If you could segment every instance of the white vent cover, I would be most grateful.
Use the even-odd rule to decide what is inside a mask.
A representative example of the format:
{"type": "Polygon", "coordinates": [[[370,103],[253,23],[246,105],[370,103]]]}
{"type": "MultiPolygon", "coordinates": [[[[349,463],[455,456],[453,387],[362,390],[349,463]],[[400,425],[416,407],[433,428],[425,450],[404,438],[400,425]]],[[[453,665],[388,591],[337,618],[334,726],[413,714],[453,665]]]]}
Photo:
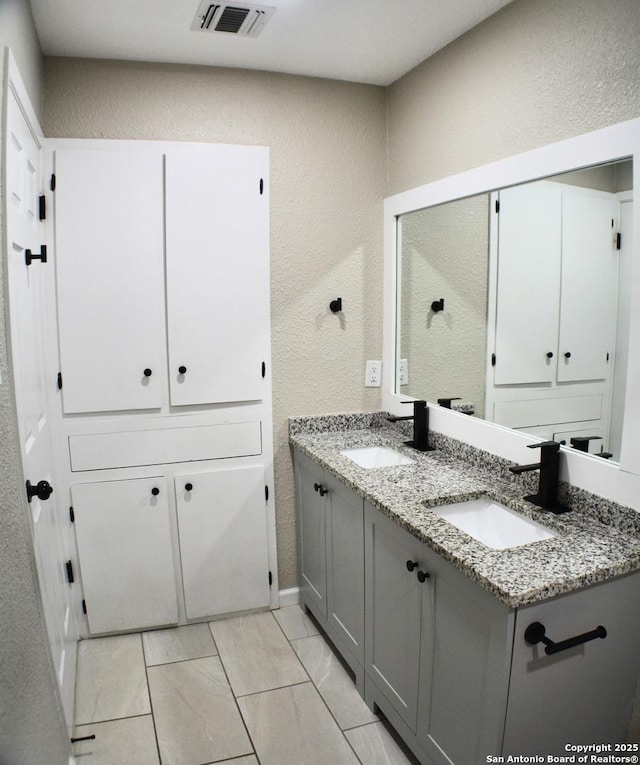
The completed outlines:
{"type": "Polygon", "coordinates": [[[214,3],[207,0],[202,0],[191,28],[195,31],[220,32],[244,36],[257,37],[261,32],[265,25],[277,8],[267,6],[224,3],[214,3]]]}

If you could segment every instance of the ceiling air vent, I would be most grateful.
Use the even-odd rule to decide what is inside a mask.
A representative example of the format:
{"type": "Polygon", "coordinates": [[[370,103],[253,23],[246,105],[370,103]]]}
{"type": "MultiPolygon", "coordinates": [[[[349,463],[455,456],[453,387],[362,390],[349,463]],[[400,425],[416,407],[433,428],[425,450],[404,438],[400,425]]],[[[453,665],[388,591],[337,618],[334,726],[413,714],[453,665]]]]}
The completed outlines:
{"type": "Polygon", "coordinates": [[[219,32],[243,36],[257,37],[275,11],[275,7],[253,5],[218,3],[213,3],[205,0],[200,5],[191,29],[196,31],[219,32]]]}

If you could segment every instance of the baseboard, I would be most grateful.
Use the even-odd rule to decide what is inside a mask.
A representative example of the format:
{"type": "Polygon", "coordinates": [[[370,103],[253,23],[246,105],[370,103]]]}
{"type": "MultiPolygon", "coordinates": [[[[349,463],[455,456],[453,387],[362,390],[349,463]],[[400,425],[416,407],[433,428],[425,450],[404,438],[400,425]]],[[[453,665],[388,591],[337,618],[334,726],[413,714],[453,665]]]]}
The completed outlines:
{"type": "Polygon", "coordinates": [[[279,593],[280,607],[284,607],[293,605],[297,605],[299,602],[299,587],[294,587],[284,590],[280,590],[279,593]]]}

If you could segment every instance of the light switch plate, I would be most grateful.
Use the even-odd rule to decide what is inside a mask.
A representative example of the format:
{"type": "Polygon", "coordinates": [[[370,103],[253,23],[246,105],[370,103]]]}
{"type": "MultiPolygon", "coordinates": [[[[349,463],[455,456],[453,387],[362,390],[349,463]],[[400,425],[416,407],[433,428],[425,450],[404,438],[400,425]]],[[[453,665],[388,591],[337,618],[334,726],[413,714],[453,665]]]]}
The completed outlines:
{"type": "Polygon", "coordinates": [[[365,381],[365,387],[381,387],[381,361],[373,360],[366,360],[365,381]]]}

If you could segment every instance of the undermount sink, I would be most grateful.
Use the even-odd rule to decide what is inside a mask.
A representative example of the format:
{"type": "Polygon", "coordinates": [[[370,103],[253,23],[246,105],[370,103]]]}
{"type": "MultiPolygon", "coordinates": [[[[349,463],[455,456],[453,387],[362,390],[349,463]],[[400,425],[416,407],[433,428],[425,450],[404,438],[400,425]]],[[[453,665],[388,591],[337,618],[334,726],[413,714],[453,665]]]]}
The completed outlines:
{"type": "Polygon", "coordinates": [[[481,497],[474,500],[431,508],[437,515],[455,526],[486,546],[495,549],[502,549],[524,545],[555,537],[556,534],[540,524],[486,497],[481,497]]]}
{"type": "Polygon", "coordinates": [[[349,458],[361,467],[368,469],[402,465],[414,464],[414,460],[411,459],[390,448],[382,446],[372,446],[370,447],[363,447],[341,450],[341,454],[349,458]]]}

